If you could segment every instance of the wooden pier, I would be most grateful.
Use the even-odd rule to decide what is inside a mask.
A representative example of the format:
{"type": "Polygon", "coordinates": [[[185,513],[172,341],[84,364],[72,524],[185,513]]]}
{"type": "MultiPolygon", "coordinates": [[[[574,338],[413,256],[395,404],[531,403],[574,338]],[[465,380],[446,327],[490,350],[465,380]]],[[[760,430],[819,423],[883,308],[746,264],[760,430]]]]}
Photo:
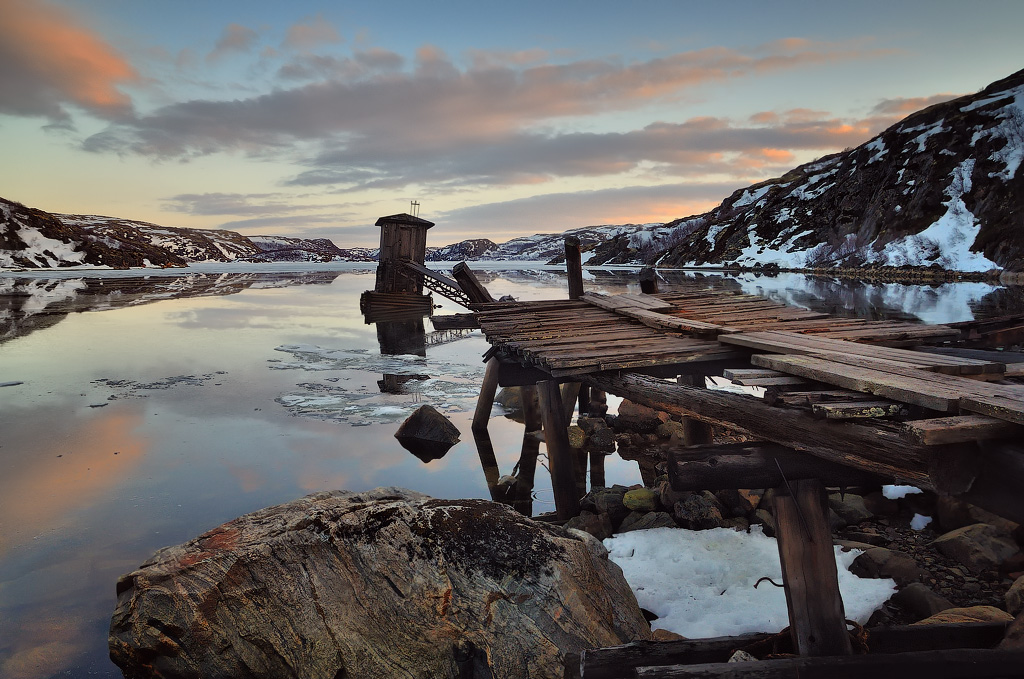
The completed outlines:
{"type": "MultiPolygon", "coordinates": [[[[585,404],[588,393],[608,392],[680,417],[699,431],[688,443],[711,444],[708,424],[722,425],[762,443],[740,450],[712,445],[681,449],[669,455],[670,480],[676,490],[730,488],[746,477],[777,485],[776,514],[794,648],[801,658],[766,674],[700,665],[698,676],[829,676],[829,667],[851,668],[848,675],[895,670],[926,661],[951,670],[941,676],[969,676],[956,672],[981,659],[993,677],[1020,658],[982,650],[926,651],[853,661],[850,657],[824,508],[824,483],[906,483],[962,499],[1016,521],[1024,521],[1024,385],[1024,354],[978,348],[978,324],[954,326],[843,318],[791,307],[757,296],[696,285],[671,291],[607,296],[577,291],[576,299],[474,304],[475,317],[491,346],[485,357],[489,365],[474,420],[474,434],[483,438],[496,386],[524,385],[540,394],[540,417],[527,425],[523,452],[536,447],[537,429],[544,430],[559,520],[578,512],[580,463],[570,452],[565,428],[578,399],[585,404]],[[737,385],[763,388],[759,395],[746,395],[705,388],[705,377],[723,377],[737,385]]],[[[617,651],[588,652],[594,671],[583,676],[692,676],[681,653],[652,660],[634,649],[629,668],[620,674],[603,671],[617,651]]],[[[1007,319],[992,332],[1014,332],[1024,325],[1020,319],[1007,319]]]]}

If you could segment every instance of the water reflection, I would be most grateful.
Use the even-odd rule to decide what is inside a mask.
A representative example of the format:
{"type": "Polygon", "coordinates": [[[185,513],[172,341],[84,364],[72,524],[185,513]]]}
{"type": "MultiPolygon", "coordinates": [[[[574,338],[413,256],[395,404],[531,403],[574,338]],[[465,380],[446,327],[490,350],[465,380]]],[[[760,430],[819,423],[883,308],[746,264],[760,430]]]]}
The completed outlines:
{"type": "Polygon", "coordinates": [[[56,325],[74,312],[109,310],[168,300],[195,297],[231,295],[250,289],[266,289],[300,285],[329,285],[340,275],[340,271],[313,271],[309,272],[283,272],[274,274],[244,273],[157,275],[99,278],[78,278],[0,277],[0,343],[56,325]]]}
{"type": "MultiPolygon", "coordinates": [[[[526,426],[496,417],[480,447],[467,435],[484,368],[479,358],[488,347],[478,330],[432,331],[427,319],[397,319],[393,325],[366,326],[358,313],[358,296],[371,274],[333,270],[296,273],[182,273],[99,279],[64,271],[54,280],[22,274],[0,278],[0,382],[24,382],[0,391],[0,677],[119,677],[107,658],[106,633],[114,603],[114,582],[163,546],[180,543],[238,515],[319,490],[399,485],[440,497],[492,497],[531,515],[553,509],[538,436],[539,416],[526,426]],[[395,428],[421,402],[437,406],[466,436],[441,459],[424,466],[394,440],[395,428]]],[[[934,287],[861,285],[834,281],[664,272],[663,291],[677,281],[780,296],[805,305],[863,315],[906,313],[952,320],[1024,311],[1018,290],[961,284],[934,287]]],[[[562,272],[487,271],[473,268],[495,293],[526,299],[564,298],[566,281],[562,272]]],[[[637,463],[597,454],[588,456],[590,484],[639,482],[637,463]]],[[[609,293],[637,291],[636,271],[588,271],[587,288],[609,293]]]]}

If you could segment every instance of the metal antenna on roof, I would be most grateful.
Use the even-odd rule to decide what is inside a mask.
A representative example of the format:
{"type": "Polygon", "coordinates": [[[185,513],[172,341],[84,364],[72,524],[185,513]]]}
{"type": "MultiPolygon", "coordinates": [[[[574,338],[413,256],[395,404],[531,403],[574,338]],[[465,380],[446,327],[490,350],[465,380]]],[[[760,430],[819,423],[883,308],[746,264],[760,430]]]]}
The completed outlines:
{"type": "Polygon", "coordinates": [[[411,215],[418,218],[420,204],[418,201],[411,201],[410,206],[411,215]]]}

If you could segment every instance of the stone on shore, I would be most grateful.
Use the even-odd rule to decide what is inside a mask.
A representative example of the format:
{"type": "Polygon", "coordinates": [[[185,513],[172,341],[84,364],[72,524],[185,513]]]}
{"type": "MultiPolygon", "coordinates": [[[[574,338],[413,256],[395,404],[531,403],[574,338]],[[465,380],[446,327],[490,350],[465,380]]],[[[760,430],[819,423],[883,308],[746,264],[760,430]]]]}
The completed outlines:
{"type": "Polygon", "coordinates": [[[918,625],[947,624],[985,622],[1013,622],[1013,616],[1002,610],[993,606],[979,605],[975,606],[948,609],[913,624],[918,625]]]}
{"type": "Polygon", "coordinates": [[[589,648],[651,638],[650,630],[620,569],[586,535],[526,519],[507,506],[482,500],[435,500],[411,491],[391,488],[359,493],[334,490],[239,517],[185,544],[160,550],[138,570],[120,578],[109,640],[111,657],[128,677],[337,678],[404,677],[562,677],[565,657],[589,648]]]}
{"type": "Polygon", "coordinates": [[[911,556],[902,552],[881,547],[874,547],[859,555],[850,566],[850,572],[860,577],[873,578],[891,578],[901,586],[917,581],[921,578],[922,571],[911,556]]]}
{"type": "Polygon", "coordinates": [[[937,538],[931,543],[939,552],[954,559],[973,572],[978,573],[999,565],[1017,553],[1019,549],[1015,542],[991,524],[977,523],[953,530],[937,538]]]}

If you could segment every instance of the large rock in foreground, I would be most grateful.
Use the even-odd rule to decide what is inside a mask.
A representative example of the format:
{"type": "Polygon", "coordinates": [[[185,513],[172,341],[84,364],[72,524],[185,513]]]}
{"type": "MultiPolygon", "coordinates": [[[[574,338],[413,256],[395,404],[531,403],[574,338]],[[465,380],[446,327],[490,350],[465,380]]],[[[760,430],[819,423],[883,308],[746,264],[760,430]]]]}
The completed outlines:
{"type": "Polygon", "coordinates": [[[110,655],[128,677],[255,677],[333,679],[367,677],[561,677],[564,657],[590,647],[614,645],[650,637],[650,631],[618,566],[609,561],[602,545],[590,536],[531,521],[503,505],[480,500],[437,500],[391,487],[359,494],[343,491],[325,492],[240,517],[183,545],[167,548],[117,583],[118,601],[109,632],[110,655]]]}

